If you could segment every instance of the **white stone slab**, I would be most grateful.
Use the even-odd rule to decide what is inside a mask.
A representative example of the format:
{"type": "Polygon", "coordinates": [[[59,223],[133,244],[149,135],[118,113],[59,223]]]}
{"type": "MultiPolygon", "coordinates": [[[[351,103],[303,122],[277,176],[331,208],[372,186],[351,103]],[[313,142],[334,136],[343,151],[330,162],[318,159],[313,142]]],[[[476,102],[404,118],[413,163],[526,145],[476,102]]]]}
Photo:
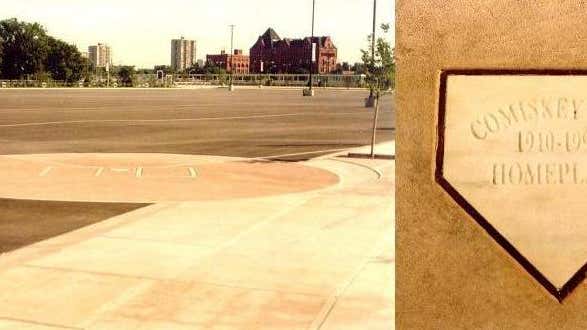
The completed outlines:
{"type": "Polygon", "coordinates": [[[587,205],[584,200],[587,187],[587,75],[551,75],[531,74],[475,75],[456,74],[447,76],[442,176],[473,208],[468,211],[473,215],[477,212],[482,216],[481,223],[485,220],[492,226],[559,291],[587,261],[587,205]]]}

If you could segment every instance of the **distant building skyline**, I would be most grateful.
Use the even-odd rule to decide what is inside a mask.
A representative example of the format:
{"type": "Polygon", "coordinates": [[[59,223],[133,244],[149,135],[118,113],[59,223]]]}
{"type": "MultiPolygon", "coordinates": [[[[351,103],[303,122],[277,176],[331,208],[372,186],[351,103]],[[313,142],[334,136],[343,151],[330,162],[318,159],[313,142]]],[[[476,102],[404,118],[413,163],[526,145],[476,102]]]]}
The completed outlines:
{"type": "Polygon", "coordinates": [[[335,70],[337,66],[337,49],[330,36],[316,36],[312,39],[310,35],[301,39],[281,38],[274,29],[270,27],[260,36],[257,41],[250,49],[251,67],[251,73],[302,73],[312,71],[313,73],[328,74],[335,70]]]}
{"type": "Polygon", "coordinates": [[[249,67],[250,63],[248,55],[244,55],[241,49],[235,49],[232,54],[227,54],[224,50],[219,54],[209,54],[206,56],[207,60],[205,61],[209,64],[212,64],[221,68],[230,73],[231,72],[237,74],[249,74],[249,67]]]}
{"type": "Polygon", "coordinates": [[[97,67],[108,67],[112,65],[112,54],[111,47],[106,44],[102,43],[97,43],[96,45],[92,45],[88,47],[88,52],[87,52],[89,60],[97,67]]]}
{"type": "MultiPolygon", "coordinates": [[[[221,49],[230,49],[230,24],[236,25],[234,33],[234,48],[248,50],[257,39],[260,32],[271,26],[284,36],[302,37],[311,35],[312,0],[298,0],[284,5],[284,1],[264,0],[200,0],[192,2],[181,0],[166,0],[165,8],[182,8],[171,15],[162,14],[162,2],[131,0],[102,0],[98,2],[90,2],[74,0],[28,0],[24,1],[8,1],[2,4],[1,19],[16,18],[23,21],[40,23],[47,29],[49,34],[71,44],[76,44],[82,52],[99,40],[108,44],[114,51],[112,60],[114,65],[133,65],[139,68],[151,68],[155,65],[169,63],[169,41],[182,35],[197,41],[197,51],[200,56],[217,53],[221,49]]],[[[338,61],[353,63],[362,61],[360,49],[368,49],[367,36],[371,33],[373,8],[371,0],[316,0],[316,16],[315,35],[331,36],[338,49],[338,61]]],[[[395,0],[378,0],[377,23],[390,23],[394,30],[395,0]]],[[[393,31],[387,37],[393,43],[396,37],[393,31]]]]}
{"type": "Polygon", "coordinates": [[[182,71],[188,68],[192,67],[196,64],[197,44],[195,40],[191,40],[185,39],[183,36],[179,39],[171,39],[171,56],[170,64],[171,68],[175,71],[182,71]]]}

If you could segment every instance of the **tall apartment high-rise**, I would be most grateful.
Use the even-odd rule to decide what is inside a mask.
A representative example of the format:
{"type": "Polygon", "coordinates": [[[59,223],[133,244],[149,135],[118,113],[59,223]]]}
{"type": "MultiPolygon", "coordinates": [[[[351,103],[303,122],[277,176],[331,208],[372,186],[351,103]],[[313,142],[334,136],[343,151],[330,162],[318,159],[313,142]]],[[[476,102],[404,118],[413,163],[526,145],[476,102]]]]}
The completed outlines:
{"type": "Polygon", "coordinates": [[[88,47],[88,56],[91,62],[97,67],[104,67],[112,65],[112,55],[110,46],[105,44],[99,43],[97,45],[93,45],[88,47]]]}
{"type": "Polygon", "coordinates": [[[193,66],[196,62],[196,40],[187,40],[182,37],[179,39],[175,39],[171,40],[171,66],[173,70],[178,71],[182,71],[193,66]]]}

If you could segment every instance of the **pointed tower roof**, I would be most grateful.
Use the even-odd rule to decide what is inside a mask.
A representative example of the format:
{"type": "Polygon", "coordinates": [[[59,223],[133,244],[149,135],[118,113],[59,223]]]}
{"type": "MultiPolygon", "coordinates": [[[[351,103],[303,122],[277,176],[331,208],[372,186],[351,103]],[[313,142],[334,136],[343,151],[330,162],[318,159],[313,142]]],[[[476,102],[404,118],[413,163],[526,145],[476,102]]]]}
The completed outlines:
{"type": "Polygon", "coordinates": [[[266,44],[270,44],[273,42],[275,42],[281,40],[281,39],[277,33],[270,27],[266,31],[261,37],[263,38],[266,43],[266,44]]]}

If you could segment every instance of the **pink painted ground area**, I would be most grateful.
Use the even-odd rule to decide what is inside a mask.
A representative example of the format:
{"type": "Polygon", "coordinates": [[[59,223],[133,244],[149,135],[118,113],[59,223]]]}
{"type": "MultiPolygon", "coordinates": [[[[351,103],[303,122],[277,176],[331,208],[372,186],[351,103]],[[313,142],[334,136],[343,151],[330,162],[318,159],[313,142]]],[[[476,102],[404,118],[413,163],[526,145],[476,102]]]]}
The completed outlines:
{"type": "Polygon", "coordinates": [[[247,198],[305,192],[325,188],[335,184],[339,181],[338,176],[326,170],[295,163],[273,162],[224,157],[159,154],[92,154],[60,154],[10,155],[0,156],[0,197],[21,199],[106,202],[153,202],[176,201],[220,200],[236,198],[247,198]]]}

